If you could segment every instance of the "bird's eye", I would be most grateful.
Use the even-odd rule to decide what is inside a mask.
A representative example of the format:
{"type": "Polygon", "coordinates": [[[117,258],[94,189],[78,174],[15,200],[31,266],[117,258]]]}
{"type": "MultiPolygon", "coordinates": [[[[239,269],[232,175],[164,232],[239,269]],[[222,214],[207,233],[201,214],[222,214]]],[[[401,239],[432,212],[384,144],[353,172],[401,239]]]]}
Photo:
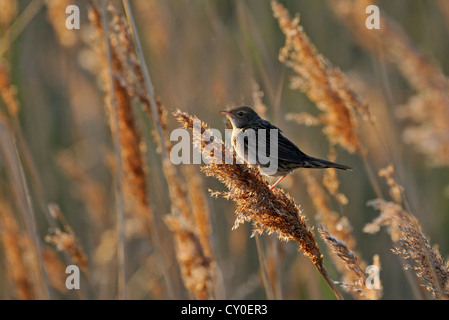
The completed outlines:
{"type": "Polygon", "coordinates": [[[240,117],[242,117],[245,113],[243,111],[239,111],[238,113],[237,111],[237,115],[240,117]]]}

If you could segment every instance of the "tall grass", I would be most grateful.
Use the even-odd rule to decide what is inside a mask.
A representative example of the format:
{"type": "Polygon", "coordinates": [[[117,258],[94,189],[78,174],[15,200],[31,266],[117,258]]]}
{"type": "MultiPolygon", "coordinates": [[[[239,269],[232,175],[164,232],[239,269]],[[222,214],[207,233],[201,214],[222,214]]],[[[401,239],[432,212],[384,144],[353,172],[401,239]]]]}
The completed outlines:
{"type": "MultiPolygon", "coordinates": [[[[65,8],[71,1],[0,1],[0,253],[0,298],[5,299],[336,299],[449,298],[449,268],[444,258],[447,248],[447,180],[447,126],[449,111],[446,60],[449,42],[430,37],[419,38],[419,22],[407,23],[410,18],[423,15],[415,2],[381,3],[381,30],[365,29],[366,7],[372,1],[342,0],[302,3],[243,1],[91,1],[81,4],[81,30],[65,29],[65,8]],[[217,112],[229,106],[248,104],[277,125],[307,153],[351,165],[357,169],[343,175],[332,169],[322,171],[298,170],[269,192],[270,178],[262,177],[256,167],[234,164],[174,165],[169,158],[176,141],[169,140],[172,129],[187,128],[192,142],[191,153],[200,152],[205,160],[219,157],[207,151],[212,126],[222,131],[227,125],[217,112]],[[72,263],[81,269],[81,290],[67,290],[65,268],[72,263]],[[381,271],[377,289],[369,286],[371,264],[381,271]],[[201,131],[193,130],[193,122],[200,118],[201,131]]],[[[439,28],[447,27],[446,7],[441,0],[427,11],[439,28]]],[[[230,151],[229,146],[215,137],[221,151],[230,151]]]]}

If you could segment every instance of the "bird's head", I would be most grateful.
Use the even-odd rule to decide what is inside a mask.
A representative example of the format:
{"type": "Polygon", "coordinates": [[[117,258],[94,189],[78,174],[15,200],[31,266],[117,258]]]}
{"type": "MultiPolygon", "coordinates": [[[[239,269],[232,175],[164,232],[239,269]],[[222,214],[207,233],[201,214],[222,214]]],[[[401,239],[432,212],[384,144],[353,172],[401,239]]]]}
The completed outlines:
{"type": "Polygon", "coordinates": [[[260,119],[259,115],[252,109],[246,106],[241,106],[243,107],[239,107],[226,111],[220,111],[220,113],[226,115],[230,120],[233,127],[238,129],[242,128],[251,127],[252,124],[260,119]]]}

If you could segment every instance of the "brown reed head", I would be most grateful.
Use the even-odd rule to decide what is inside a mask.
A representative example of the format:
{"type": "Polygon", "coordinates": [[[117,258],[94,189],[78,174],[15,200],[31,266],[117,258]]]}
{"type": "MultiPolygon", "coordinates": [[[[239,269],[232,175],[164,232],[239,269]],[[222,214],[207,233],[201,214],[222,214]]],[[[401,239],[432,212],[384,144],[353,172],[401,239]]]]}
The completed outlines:
{"type": "MultiPolygon", "coordinates": [[[[245,222],[253,222],[253,232],[261,234],[265,232],[269,234],[276,232],[280,240],[297,242],[301,251],[309,258],[331,287],[337,297],[342,298],[325,269],[322,255],[313,233],[313,228],[309,227],[299,205],[295,204],[294,199],[282,190],[276,189],[270,192],[268,182],[261,176],[258,168],[244,164],[228,164],[224,163],[218,164],[213,162],[204,166],[202,170],[206,175],[215,177],[227,187],[229,191],[225,192],[211,192],[215,196],[220,196],[234,201],[236,205],[236,217],[233,229],[245,222]]],[[[184,128],[193,129],[196,118],[178,110],[173,113],[177,120],[184,128]]],[[[193,140],[198,142],[196,146],[200,151],[204,149],[210,141],[200,136],[193,140]]],[[[207,134],[209,130],[206,124],[201,121],[201,129],[197,132],[202,135],[207,134]]],[[[207,152],[202,155],[211,160],[216,159],[217,155],[212,156],[207,152]]],[[[222,140],[217,142],[221,144],[222,150],[226,151],[226,146],[222,140]]],[[[218,139],[214,137],[216,143],[218,139]]]]}
{"type": "Polygon", "coordinates": [[[319,123],[323,125],[323,131],[332,144],[338,144],[350,152],[360,151],[360,142],[356,132],[356,120],[354,116],[354,110],[363,115],[367,114],[367,110],[358,97],[351,89],[344,74],[330,63],[325,57],[321,55],[309,39],[300,24],[299,15],[292,19],[286,9],[276,1],[271,2],[274,16],[278,21],[280,27],[286,38],[284,47],[280,49],[279,60],[287,66],[293,69],[295,73],[290,84],[293,89],[301,89],[316,105],[322,112],[319,117],[305,116],[303,112],[298,118],[305,119],[309,123],[315,124],[319,123]]]}

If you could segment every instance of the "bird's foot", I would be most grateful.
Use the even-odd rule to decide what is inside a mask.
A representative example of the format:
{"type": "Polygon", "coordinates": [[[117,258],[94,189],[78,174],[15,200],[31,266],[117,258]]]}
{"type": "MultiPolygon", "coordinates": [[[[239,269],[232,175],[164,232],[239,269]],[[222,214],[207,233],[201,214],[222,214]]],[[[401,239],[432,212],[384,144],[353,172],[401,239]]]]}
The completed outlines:
{"type": "Polygon", "coordinates": [[[283,176],[276,181],[269,189],[269,191],[272,191],[276,186],[278,184],[287,176],[285,175],[283,176]]]}

